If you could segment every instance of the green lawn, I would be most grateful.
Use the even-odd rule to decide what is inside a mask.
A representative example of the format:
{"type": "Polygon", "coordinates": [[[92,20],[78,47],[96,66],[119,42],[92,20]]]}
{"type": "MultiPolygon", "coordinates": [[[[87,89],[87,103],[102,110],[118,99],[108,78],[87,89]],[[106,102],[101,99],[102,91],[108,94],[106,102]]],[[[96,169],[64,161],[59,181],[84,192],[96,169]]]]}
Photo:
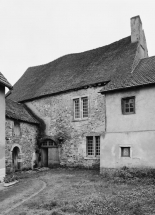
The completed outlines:
{"type": "MultiPolygon", "coordinates": [[[[28,176],[34,179],[32,180],[41,179],[47,183],[47,187],[37,196],[12,211],[9,215],[30,215],[37,214],[48,215],[75,214],[79,215],[83,214],[88,215],[97,215],[101,214],[106,215],[111,215],[115,214],[124,215],[133,214],[137,215],[150,214],[155,214],[155,187],[154,172],[142,171],[133,171],[123,170],[114,175],[105,174],[104,176],[101,176],[98,171],[92,170],[59,169],[52,169],[49,171],[31,175],[28,176]]],[[[25,180],[21,173],[23,178],[20,183],[25,180]]]]}

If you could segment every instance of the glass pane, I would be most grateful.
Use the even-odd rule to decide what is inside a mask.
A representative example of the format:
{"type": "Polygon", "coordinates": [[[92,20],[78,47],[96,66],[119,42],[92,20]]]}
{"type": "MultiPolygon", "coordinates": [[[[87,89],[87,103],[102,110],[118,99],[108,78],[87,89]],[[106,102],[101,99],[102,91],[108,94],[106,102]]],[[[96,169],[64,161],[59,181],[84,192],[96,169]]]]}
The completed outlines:
{"type": "Polygon", "coordinates": [[[130,103],[130,107],[133,108],[134,107],[133,103],[130,103]]]}
{"type": "Polygon", "coordinates": [[[130,108],[130,112],[134,112],[134,109],[132,108],[130,108]]]}
{"type": "Polygon", "coordinates": [[[80,118],[80,106],[79,99],[75,99],[74,102],[74,117],[76,118],[80,118]]]}
{"type": "Polygon", "coordinates": [[[94,155],[93,141],[93,137],[91,136],[89,137],[87,137],[87,155],[94,155]]]}
{"type": "Polygon", "coordinates": [[[126,106],[124,107],[129,108],[129,104],[128,103],[124,105],[126,106]]]}
{"type": "Polygon", "coordinates": [[[83,114],[83,118],[88,117],[88,97],[84,97],[86,98],[82,98],[82,102],[83,114]]]}
{"type": "Polygon", "coordinates": [[[95,137],[95,142],[96,152],[96,156],[100,155],[100,137],[98,136],[95,137]]]}
{"type": "Polygon", "coordinates": [[[126,108],[125,111],[127,114],[129,112],[129,108],[126,108]]]}
{"type": "Polygon", "coordinates": [[[121,156],[124,157],[130,157],[130,147],[121,147],[121,156]]]}

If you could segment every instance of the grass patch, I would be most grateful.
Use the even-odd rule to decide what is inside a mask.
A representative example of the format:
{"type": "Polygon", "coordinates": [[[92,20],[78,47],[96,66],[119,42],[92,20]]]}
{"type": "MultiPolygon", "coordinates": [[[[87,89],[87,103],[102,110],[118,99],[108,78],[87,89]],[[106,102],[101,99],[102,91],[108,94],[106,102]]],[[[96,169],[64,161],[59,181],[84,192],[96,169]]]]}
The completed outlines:
{"type": "Polygon", "coordinates": [[[67,169],[63,171],[61,169],[53,170],[41,176],[36,176],[46,180],[47,184],[47,188],[43,191],[42,196],[38,196],[33,200],[25,205],[31,213],[31,210],[37,214],[40,210],[46,214],[55,215],[69,214],[74,215],[121,215],[143,215],[145,214],[150,215],[155,214],[155,202],[154,198],[155,194],[155,169],[144,169],[128,168],[124,167],[113,171],[107,169],[102,176],[95,170],[71,170],[73,171],[67,169]]]}

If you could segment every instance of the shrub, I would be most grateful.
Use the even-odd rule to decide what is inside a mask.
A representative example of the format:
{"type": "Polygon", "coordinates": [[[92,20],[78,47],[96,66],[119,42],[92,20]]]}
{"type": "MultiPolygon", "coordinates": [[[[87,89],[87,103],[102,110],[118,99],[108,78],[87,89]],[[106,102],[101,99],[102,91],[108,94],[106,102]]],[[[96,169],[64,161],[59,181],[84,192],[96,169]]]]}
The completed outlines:
{"type": "Polygon", "coordinates": [[[18,177],[14,175],[10,174],[12,175],[7,175],[4,177],[4,181],[5,183],[9,183],[14,181],[18,179],[18,177]]]}

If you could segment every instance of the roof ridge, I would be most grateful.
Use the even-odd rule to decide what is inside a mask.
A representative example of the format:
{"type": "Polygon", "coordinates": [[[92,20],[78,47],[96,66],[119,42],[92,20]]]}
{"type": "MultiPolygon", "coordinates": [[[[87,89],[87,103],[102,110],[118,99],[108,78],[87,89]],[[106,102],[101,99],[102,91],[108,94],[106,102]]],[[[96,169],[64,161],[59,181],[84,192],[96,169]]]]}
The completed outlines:
{"type": "Polygon", "coordinates": [[[47,63],[45,63],[38,65],[28,67],[26,71],[25,72],[29,69],[36,67],[45,66],[56,61],[68,56],[82,54],[92,51],[94,51],[101,48],[110,46],[111,45],[118,43],[121,41],[131,37],[130,35],[128,36],[127,36],[123,38],[108,44],[103,46],[98,46],[100,47],[95,48],[80,52],[71,53],[63,55],[47,63]]]}

